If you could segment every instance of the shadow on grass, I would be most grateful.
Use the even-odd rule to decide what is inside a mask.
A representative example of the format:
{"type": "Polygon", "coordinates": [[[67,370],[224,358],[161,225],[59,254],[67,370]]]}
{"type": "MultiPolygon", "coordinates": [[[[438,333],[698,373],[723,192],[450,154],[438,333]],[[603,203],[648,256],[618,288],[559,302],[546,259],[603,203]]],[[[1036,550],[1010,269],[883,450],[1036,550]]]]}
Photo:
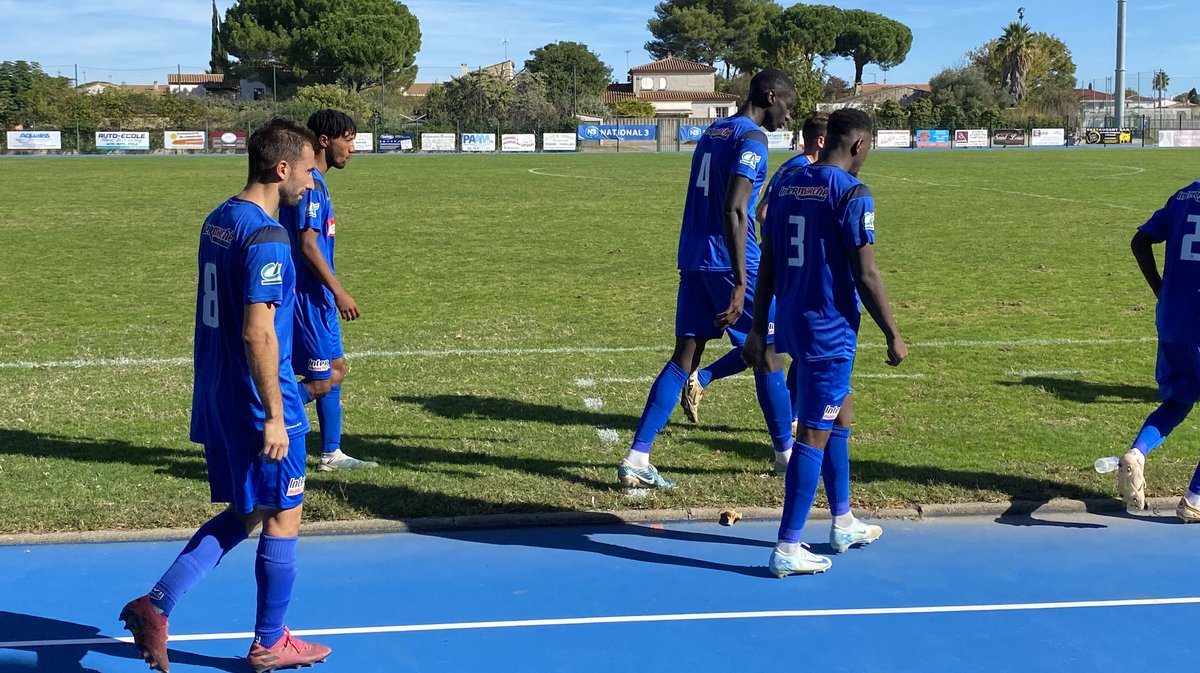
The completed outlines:
{"type": "MultiPolygon", "coordinates": [[[[0,673],[36,672],[57,673],[99,673],[94,669],[85,667],[82,662],[90,652],[123,659],[141,660],[132,645],[102,635],[98,627],[14,612],[0,611],[0,643],[39,641],[88,641],[76,644],[11,646],[0,647],[0,673]],[[4,661],[4,651],[31,652],[37,657],[34,662],[4,661]]],[[[171,663],[188,665],[235,673],[244,673],[249,670],[243,657],[213,657],[169,648],[167,657],[171,663]]]]}
{"type": "Polygon", "coordinates": [[[1069,379],[1040,376],[1030,376],[1018,381],[999,381],[1000,385],[1008,387],[1024,386],[1044,389],[1062,400],[1083,403],[1156,403],[1160,401],[1158,389],[1154,387],[1119,384],[1108,384],[1069,379]]]}

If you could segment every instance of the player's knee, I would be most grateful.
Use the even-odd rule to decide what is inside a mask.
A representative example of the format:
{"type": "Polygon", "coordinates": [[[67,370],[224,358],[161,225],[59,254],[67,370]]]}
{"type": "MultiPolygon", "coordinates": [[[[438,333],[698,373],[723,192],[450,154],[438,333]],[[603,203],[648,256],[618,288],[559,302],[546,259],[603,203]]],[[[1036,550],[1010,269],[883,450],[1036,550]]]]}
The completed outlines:
{"type": "Polygon", "coordinates": [[[310,396],[316,399],[327,395],[334,384],[332,379],[314,380],[309,381],[304,384],[308,389],[310,396]]]}
{"type": "Polygon", "coordinates": [[[345,377],[346,371],[346,366],[344,358],[335,359],[331,364],[331,385],[341,385],[345,377]]]}

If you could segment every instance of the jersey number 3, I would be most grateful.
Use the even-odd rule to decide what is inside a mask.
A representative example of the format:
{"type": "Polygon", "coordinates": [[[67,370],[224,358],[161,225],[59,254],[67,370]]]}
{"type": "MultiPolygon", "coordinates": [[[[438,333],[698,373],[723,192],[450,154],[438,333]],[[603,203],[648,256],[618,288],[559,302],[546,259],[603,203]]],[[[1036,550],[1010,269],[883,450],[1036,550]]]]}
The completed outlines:
{"type": "Polygon", "coordinates": [[[203,277],[203,293],[201,309],[201,316],[203,324],[209,327],[219,328],[217,281],[217,272],[216,263],[205,263],[203,277]]]}
{"type": "Polygon", "coordinates": [[[806,230],[806,221],[804,216],[789,216],[788,220],[790,224],[794,226],[795,235],[790,238],[790,243],[789,252],[794,254],[788,254],[788,266],[793,267],[802,267],[804,263],[804,247],[806,230]]]}
{"type": "Polygon", "coordinates": [[[711,162],[711,153],[705,153],[701,158],[701,162],[694,187],[703,189],[705,197],[709,197],[709,181],[711,162]]]}
{"type": "Polygon", "coordinates": [[[1183,237],[1181,243],[1181,259],[1184,261],[1200,261],[1200,253],[1196,249],[1196,244],[1200,242],[1200,215],[1189,215],[1187,221],[1195,225],[1195,232],[1183,237]]]}

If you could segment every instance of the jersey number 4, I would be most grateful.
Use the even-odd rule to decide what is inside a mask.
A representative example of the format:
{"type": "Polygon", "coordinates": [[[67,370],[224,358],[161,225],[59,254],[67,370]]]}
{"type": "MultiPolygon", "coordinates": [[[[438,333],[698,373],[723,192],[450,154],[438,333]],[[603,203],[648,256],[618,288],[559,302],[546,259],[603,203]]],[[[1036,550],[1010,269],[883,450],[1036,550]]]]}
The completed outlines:
{"type": "Polygon", "coordinates": [[[695,187],[699,189],[703,189],[705,197],[709,196],[709,182],[711,163],[711,153],[705,153],[701,158],[701,163],[697,175],[695,187]]]}
{"type": "Polygon", "coordinates": [[[1181,259],[1185,261],[1200,261],[1200,253],[1196,249],[1196,244],[1200,242],[1200,215],[1189,215],[1187,221],[1195,225],[1195,232],[1183,237],[1181,243],[1181,259]]]}
{"type": "Polygon", "coordinates": [[[204,325],[214,328],[219,328],[217,282],[217,269],[215,263],[205,263],[203,277],[203,295],[201,304],[201,318],[204,325]]]}

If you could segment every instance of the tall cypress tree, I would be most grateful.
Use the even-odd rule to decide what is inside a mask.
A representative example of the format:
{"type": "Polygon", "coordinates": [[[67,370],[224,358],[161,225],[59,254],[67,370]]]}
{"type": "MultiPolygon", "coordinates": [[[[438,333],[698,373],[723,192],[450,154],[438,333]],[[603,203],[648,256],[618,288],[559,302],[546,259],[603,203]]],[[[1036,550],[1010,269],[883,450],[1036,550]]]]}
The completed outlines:
{"type": "Polygon", "coordinates": [[[220,34],[221,24],[220,16],[218,12],[215,0],[213,0],[212,7],[211,51],[210,62],[210,72],[215,74],[228,72],[229,66],[229,58],[220,34]]]}

